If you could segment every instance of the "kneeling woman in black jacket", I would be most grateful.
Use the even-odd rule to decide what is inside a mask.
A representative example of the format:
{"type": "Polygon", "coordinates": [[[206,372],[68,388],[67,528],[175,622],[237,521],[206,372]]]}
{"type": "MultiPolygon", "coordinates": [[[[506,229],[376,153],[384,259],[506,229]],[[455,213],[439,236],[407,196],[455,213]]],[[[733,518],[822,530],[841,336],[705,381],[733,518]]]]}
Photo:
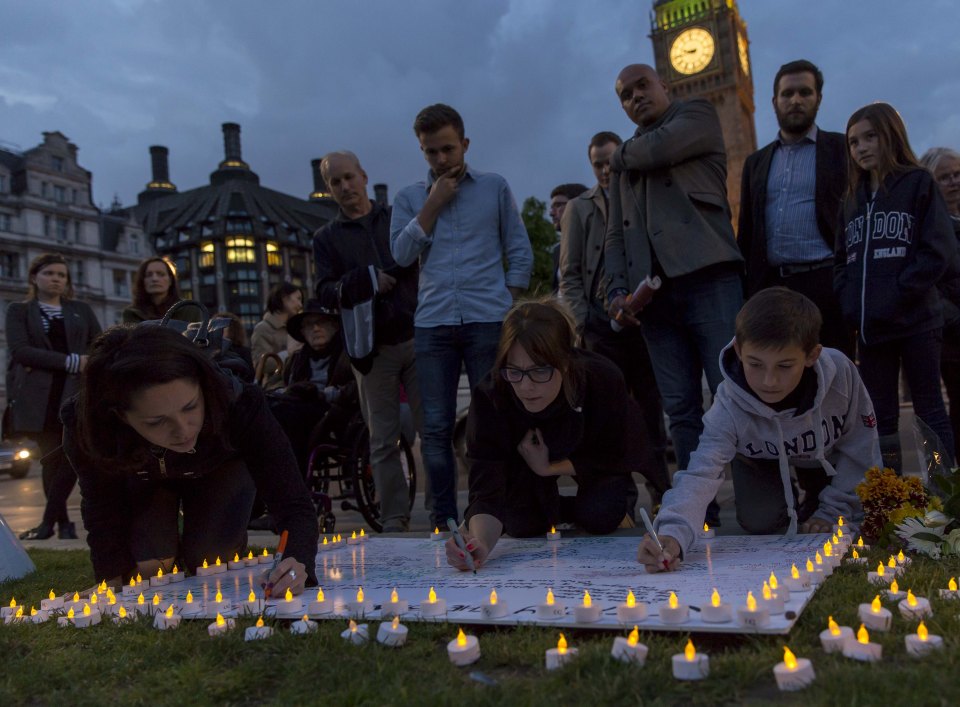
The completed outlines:
{"type": "MultiPolygon", "coordinates": [[[[625,517],[629,473],[625,463],[628,401],[624,379],[614,364],[599,355],[574,348],[574,331],[569,314],[555,300],[517,304],[507,315],[503,325],[495,366],[490,376],[474,390],[467,423],[467,454],[469,466],[469,505],[465,513],[464,537],[477,565],[481,566],[503,532],[515,537],[542,535],[559,522],[572,522],[590,533],[611,533],[625,517]],[[573,476],[579,489],[573,498],[561,498],[556,482],[559,476],[573,476]]],[[[447,560],[454,566],[466,570],[465,558],[452,539],[446,545],[447,560]]]]}
{"type": "Polygon", "coordinates": [[[172,330],[142,326],[133,328],[115,327],[105,332],[94,343],[81,380],[78,398],[63,409],[65,450],[77,472],[82,495],[81,509],[96,580],[125,581],[133,574],[154,575],[160,565],[168,572],[175,563],[191,572],[203,563],[247,553],[246,527],[255,495],[259,493],[275,515],[279,529],[290,531],[284,560],[269,579],[274,585],[273,593],[302,592],[306,583],[315,584],[315,559],[318,529],[314,508],[290,447],[257,385],[245,384],[219,370],[197,346],[172,330]],[[181,535],[178,523],[181,506],[183,514],[181,535]]]}

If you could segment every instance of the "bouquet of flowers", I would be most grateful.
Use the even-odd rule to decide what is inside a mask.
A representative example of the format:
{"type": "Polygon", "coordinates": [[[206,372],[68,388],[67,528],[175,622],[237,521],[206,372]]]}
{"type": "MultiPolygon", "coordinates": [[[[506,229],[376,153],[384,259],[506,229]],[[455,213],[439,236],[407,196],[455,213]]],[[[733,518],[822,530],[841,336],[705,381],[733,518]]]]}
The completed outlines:
{"type": "Polygon", "coordinates": [[[922,514],[908,514],[896,521],[895,533],[906,544],[907,549],[922,553],[938,560],[941,556],[960,555],[960,469],[954,468],[951,473],[932,477],[932,483],[941,494],[940,498],[932,497],[935,502],[928,505],[922,514]]]}
{"type": "Polygon", "coordinates": [[[861,501],[864,511],[864,520],[859,531],[872,542],[888,543],[891,539],[894,527],[908,517],[923,517],[927,511],[928,504],[936,505],[936,500],[930,500],[920,479],[915,477],[907,478],[898,476],[892,469],[872,467],[865,473],[865,480],[858,485],[855,490],[861,501]]]}

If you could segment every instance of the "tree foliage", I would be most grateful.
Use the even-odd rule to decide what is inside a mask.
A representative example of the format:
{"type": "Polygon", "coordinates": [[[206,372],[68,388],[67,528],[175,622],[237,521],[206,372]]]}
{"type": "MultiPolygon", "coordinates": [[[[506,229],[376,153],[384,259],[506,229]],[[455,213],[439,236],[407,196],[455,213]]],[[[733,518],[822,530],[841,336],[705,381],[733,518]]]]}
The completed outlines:
{"type": "Polygon", "coordinates": [[[528,197],[523,203],[521,216],[528,234],[533,252],[534,264],[529,288],[527,294],[531,296],[543,296],[553,292],[554,272],[553,248],[558,244],[557,234],[550,220],[545,216],[547,207],[546,203],[534,197],[528,197]]]}

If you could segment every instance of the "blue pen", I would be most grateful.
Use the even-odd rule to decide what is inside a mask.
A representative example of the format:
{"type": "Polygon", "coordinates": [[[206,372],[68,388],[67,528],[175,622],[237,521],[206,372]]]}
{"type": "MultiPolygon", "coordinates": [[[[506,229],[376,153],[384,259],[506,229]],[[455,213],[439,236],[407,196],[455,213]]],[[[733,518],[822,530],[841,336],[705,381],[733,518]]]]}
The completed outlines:
{"type": "Polygon", "coordinates": [[[463,551],[468,567],[476,575],[476,567],[471,553],[466,549],[466,545],[459,531],[457,524],[453,518],[447,518],[447,525],[450,530],[451,531],[457,545],[463,551]]]}

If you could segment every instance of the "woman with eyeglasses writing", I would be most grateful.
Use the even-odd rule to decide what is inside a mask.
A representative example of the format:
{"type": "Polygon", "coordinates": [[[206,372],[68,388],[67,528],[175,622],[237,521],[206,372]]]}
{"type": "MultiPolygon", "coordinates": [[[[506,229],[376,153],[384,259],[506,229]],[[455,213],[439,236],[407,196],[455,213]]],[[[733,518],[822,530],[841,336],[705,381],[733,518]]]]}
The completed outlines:
{"type": "MultiPolygon", "coordinates": [[[[504,322],[495,365],[491,375],[473,391],[467,426],[467,456],[469,464],[469,504],[461,532],[476,565],[481,567],[503,532],[516,538],[542,535],[561,522],[571,522],[590,533],[600,534],[612,532],[624,518],[629,475],[625,462],[628,400],[624,380],[616,366],[601,356],[574,347],[574,329],[571,315],[557,301],[521,302],[508,313],[504,322]],[[564,476],[573,477],[578,489],[574,497],[560,497],[557,478],[564,476]]],[[[447,562],[461,570],[468,568],[465,556],[452,539],[446,545],[447,562]]]]}

